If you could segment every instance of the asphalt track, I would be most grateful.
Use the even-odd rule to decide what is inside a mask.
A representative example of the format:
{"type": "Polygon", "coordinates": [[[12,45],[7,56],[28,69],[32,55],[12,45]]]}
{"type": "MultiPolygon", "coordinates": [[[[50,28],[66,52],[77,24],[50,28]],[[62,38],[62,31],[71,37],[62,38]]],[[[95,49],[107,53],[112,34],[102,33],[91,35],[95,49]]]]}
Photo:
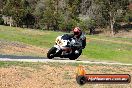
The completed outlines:
{"type": "Polygon", "coordinates": [[[67,63],[77,63],[92,64],[104,64],[108,65],[106,64],[111,65],[119,65],[132,66],[132,64],[127,64],[115,62],[106,62],[94,61],[78,60],[79,59],[75,60],[71,60],[64,58],[58,58],[52,59],[48,59],[45,57],[37,57],[25,56],[21,56],[7,55],[0,55],[0,61],[13,61],[28,62],[46,62],[44,63],[48,62],[52,62],[67,63]]]}

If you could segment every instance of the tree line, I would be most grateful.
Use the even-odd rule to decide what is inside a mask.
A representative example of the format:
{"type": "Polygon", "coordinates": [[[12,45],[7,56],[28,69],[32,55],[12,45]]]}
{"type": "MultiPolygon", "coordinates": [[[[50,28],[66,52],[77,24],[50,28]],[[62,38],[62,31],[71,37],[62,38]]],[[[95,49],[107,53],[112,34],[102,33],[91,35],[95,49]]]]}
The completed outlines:
{"type": "Polygon", "coordinates": [[[71,31],[72,28],[76,26],[80,26],[84,31],[87,31],[92,30],[96,28],[104,28],[109,27],[110,30],[112,35],[113,35],[120,26],[119,23],[123,22],[130,23],[132,22],[132,11],[129,7],[130,4],[131,6],[132,0],[0,0],[1,5],[0,6],[0,24],[2,24],[2,16],[8,16],[12,17],[13,21],[13,26],[21,27],[25,27],[29,28],[31,27],[41,29],[65,31],[71,31]]]}

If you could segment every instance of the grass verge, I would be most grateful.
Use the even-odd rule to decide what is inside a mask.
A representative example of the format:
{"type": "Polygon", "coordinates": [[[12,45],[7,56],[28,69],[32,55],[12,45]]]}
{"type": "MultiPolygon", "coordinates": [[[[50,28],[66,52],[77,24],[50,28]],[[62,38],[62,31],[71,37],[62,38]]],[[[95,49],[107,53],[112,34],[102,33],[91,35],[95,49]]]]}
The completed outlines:
{"type": "MultiPolygon", "coordinates": [[[[82,55],[90,60],[105,61],[119,62],[128,63],[132,63],[132,56],[131,58],[132,50],[132,39],[130,38],[113,37],[101,36],[93,36],[87,35],[87,40],[88,40],[86,48],[83,50],[83,54],[82,55]]],[[[51,48],[54,44],[55,39],[58,35],[65,34],[61,32],[46,31],[31,29],[11,27],[5,26],[1,26],[0,24],[0,40],[6,40],[12,42],[16,41],[18,42],[27,44],[42,48],[47,48],[47,49],[51,48]]],[[[36,55],[38,54],[35,51],[36,55]]]]}

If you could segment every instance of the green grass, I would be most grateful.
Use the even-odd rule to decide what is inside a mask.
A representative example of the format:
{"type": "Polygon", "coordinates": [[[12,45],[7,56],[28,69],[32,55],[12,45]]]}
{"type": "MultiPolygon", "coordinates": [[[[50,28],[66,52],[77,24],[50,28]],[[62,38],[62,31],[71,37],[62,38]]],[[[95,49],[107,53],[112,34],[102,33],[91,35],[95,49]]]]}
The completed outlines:
{"type": "MultiPolygon", "coordinates": [[[[132,39],[130,38],[113,37],[99,36],[87,35],[88,39],[92,40],[91,41],[87,43],[87,45],[83,52],[83,55],[90,60],[108,61],[113,61],[127,63],[132,63],[132,39]]],[[[65,34],[61,32],[44,31],[40,30],[28,29],[27,31],[27,29],[12,27],[4,26],[0,26],[0,39],[2,39],[10,41],[15,41],[22,42],[27,44],[34,45],[38,47],[42,47],[49,48],[53,46],[54,44],[55,39],[58,35],[65,34]]]]}
{"type": "Polygon", "coordinates": [[[83,53],[85,55],[93,60],[100,60],[115,61],[128,63],[132,63],[132,56],[131,58],[132,52],[132,45],[120,44],[113,43],[109,42],[93,40],[94,41],[92,41],[88,43],[86,48],[83,53]]]}
{"type": "MultiPolygon", "coordinates": [[[[116,68],[119,68],[123,66],[124,65],[119,65],[113,64],[115,65],[100,64],[96,64],[96,65],[93,63],[85,64],[87,63],[69,63],[71,62],[67,63],[55,62],[26,62],[12,61],[0,61],[0,69],[2,67],[6,68],[14,66],[26,67],[37,68],[38,69],[39,68],[40,69],[43,65],[47,65],[51,67],[61,68],[61,66],[66,66],[64,67],[70,66],[77,67],[81,65],[82,66],[88,67],[91,66],[89,67],[100,66],[104,66],[102,67],[109,66],[107,67],[111,66],[112,68],[112,66],[116,68]]],[[[132,67],[132,66],[127,66],[127,65],[124,67],[132,67]]],[[[88,70],[90,69],[85,68],[88,70]]],[[[102,69],[103,71],[103,68],[102,69]]]]}
{"type": "Polygon", "coordinates": [[[131,42],[132,44],[132,39],[131,38],[123,37],[112,37],[106,36],[100,35],[102,36],[96,35],[92,36],[94,35],[87,35],[88,38],[94,38],[107,40],[113,41],[111,40],[116,41],[129,42],[131,42]]]}
{"type": "Polygon", "coordinates": [[[35,63],[33,61],[32,63],[26,62],[22,62],[12,61],[14,62],[6,61],[0,61],[0,67],[9,68],[7,67],[16,66],[25,67],[38,68],[44,64],[40,62],[35,63]]]}
{"type": "Polygon", "coordinates": [[[27,29],[19,28],[4,26],[0,26],[0,39],[3,39],[11,41],[17,41],[22,42],[28,44],[35,45],[41,47],[50,47],[54,44],[55,38],[59,35],[63,33],[60,32],[44,31],[40,30],[42,31],[38,30],[40,31],[32,29],[28,30],[27,29]]]}

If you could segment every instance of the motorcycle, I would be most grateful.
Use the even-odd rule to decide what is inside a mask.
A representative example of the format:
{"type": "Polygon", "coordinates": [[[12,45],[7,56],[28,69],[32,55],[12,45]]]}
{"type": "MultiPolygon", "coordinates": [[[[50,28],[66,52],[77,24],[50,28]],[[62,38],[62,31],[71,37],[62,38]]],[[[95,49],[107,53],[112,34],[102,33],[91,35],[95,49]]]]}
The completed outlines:
{"type": "Polygon", "coordinates": [[[65,34],[61,36],[58,36],[55,41],[55,45],[48,51],[47,56],[50,60],[51,59],[55,57],[65,58],[69,58],[70,60],[74,60],[78,58],[81,54],[82,53],[82,49],[80,49],[82,45],[78,42],[77,41],[75,38],[71,38],[67,35],[69,34],[65,34]]]}

